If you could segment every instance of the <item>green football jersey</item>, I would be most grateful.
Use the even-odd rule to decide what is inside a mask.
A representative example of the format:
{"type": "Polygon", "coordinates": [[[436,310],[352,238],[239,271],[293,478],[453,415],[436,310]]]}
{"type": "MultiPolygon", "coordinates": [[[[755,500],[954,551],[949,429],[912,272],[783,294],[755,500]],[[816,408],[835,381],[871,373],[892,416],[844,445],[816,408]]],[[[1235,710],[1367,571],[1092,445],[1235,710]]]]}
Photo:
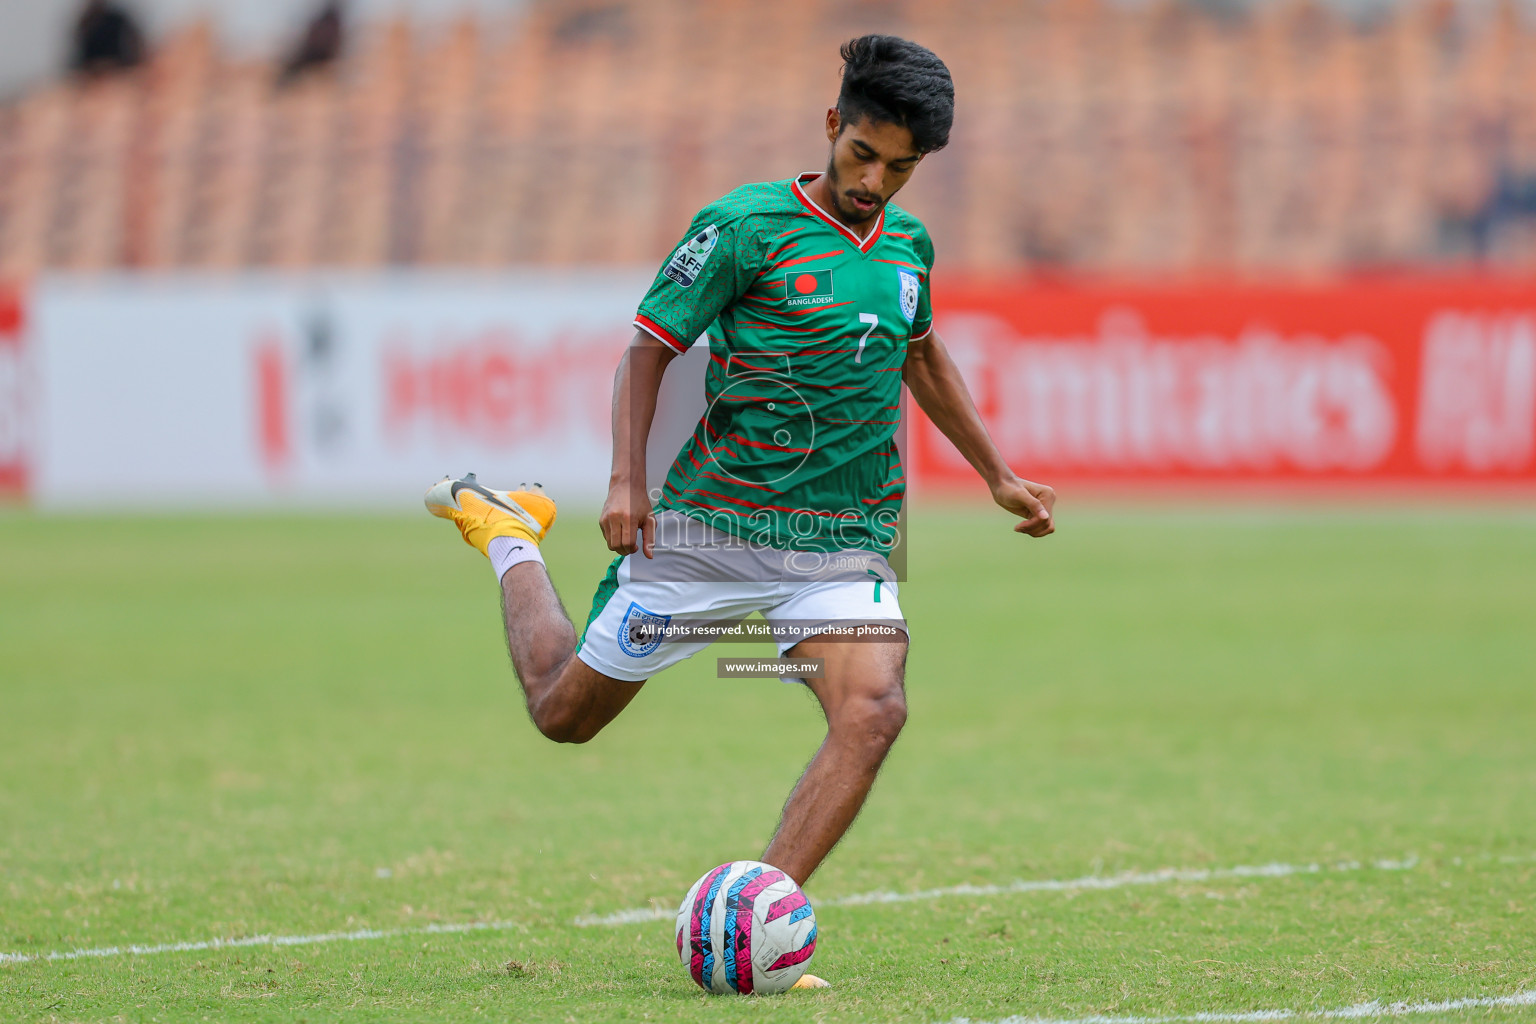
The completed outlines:
{"type": "Polygon", "coordinates": [[[796,550],[833,551],[848,548],[887,552],[892,546],[906,481],[894,438],[900,421],[902,377],[908,341],[926,336],[932,325],[929,283],[934,248],[921,222],[890,203],[863,240],[808,198],[803,187],[818,176],[811,172],[792,180],[745,185],[699,211],[681,245],[663,266],[639,308],[634,324],[680,352],[707,333],[710,359],[706,377],[707,411],[672,465],[656,508],[676,510],[755,543],[796,550]]]}

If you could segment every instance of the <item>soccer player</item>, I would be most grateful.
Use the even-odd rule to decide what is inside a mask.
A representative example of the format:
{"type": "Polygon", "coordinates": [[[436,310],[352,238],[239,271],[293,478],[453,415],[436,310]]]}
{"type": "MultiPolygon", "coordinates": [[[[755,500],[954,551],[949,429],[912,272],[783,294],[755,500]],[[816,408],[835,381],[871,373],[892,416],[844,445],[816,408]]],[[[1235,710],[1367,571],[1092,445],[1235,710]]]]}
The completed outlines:
{"type": "Polygon", "coordinates": [[[553,741],[587,742],[624,709],[650,676],[704,648],[708,640],[667,637],[668,624],[739,620],[755,611],[782,630],[780,656],[823,660],[823,676],[804,679],[826,712],[827,737],[790,795],[763,859],[803,884],[853,822],[905,720],[904,673],[907,643],[895,576],[887,561],[906,482],[895,443],[902,384],[987,483],[996,503],[1021,518],[1013,530],[1037,538],[1054,531],[1052,488],[1017,477],[991,442],[958,370],[933,327],[929,288],[934,249],[921,221],[890,202],[928,155],[946,145],[953,115],[952,76],[935,53],[898,37],[870,35],[846,43],[840,95],[825,117],[830,156],[825,171],[740,188],[702,209],[642,300],[634,322],[638,330],[618,368],[614,387],[612,476],[599,527],[617,556],[597,591],[579,641],[545,570],[538,548],[557,512],[541,489],[492,490],[470,477],[439,482],[425,496],[429,511],[457,523],[466,541],[489,557],[501,583],[508,646],[534,724],[553,741]],[[707,410],[671,468],[658,501],[646,493],[645,446],[667,364],[708,334],[707,410]],[[828,630],[864,623],[895,624],[885,642],[839,642],[828,630]]]}

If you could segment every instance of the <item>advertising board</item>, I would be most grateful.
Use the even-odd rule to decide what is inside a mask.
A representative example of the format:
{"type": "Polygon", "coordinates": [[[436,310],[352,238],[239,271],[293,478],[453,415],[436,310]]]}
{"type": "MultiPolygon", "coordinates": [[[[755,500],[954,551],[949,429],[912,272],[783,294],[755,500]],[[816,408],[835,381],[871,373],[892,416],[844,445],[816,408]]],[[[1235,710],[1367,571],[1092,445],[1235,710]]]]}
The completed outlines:
{"type": "MultiPolygon", "coordinates": [[[[1536,482],[1536,287],[1519,283],[1384,281],[1322,287],[1016,288],[962,285],[941,291],[935,303],[946,311],[937,322],[1001,450],[1020,471],[1038,479],[1135,483],[1293,481],[1328,483],[1536,482]]],[[[923,421],[913,432],[914,474],[929,484],[960,483],[970,470],[931,425],[923,421]]]]}
{"type": "MultiPolygon", "coordinates": [[[[0,288],[0,495],[23,495],[43,506],[202,507],[368,501],[382,509],[406,509],[430,481],[472,469],[494,483],[538,481],[567,500],[600,501],[609,475],[612,380],[649,272],[521,272],[488,274],[46,276],[27,287],[0,288]]],[[[1130,288],[1026,285],[939,278],[936,326],[961,368],[990,432],[1019,473],[1061,485],[1103,481],[1131,487],[1305,483],[1341,487],[1536,484],[1536,287],[1520,281],[1388,280],[1313,287],[1182,286],[1130,288]]],[[[978,487],[969,466],[920,413],[908,432],[908,473],[919,488],[978,487]]],[[[701,382],[667,379],[652,440],[653,472],[664,470],[702,407],[701,382]]],[[[702,371],[705,360],[685,359],[668,378],[702,371]]]]}

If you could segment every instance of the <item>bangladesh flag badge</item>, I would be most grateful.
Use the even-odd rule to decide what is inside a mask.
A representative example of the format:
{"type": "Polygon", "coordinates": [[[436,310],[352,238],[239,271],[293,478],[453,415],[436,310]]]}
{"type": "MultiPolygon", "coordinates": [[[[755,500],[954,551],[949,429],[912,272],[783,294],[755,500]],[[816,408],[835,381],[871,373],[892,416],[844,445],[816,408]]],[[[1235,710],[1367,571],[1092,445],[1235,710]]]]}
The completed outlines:
{"type": "Polygon", "coordinates": [[[832,302],[834,297],[832,270],[827,270],[815,271],[791,272],[785,275],[786,306],[791,307],[817,305],[832,302]]]}

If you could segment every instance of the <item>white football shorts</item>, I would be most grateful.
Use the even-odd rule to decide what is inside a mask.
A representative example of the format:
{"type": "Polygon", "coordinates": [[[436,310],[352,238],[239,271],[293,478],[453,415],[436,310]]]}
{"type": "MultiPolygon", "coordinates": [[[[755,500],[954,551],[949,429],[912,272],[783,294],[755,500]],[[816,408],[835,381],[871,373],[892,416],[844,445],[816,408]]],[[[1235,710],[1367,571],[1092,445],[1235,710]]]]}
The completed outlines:
{"type": "Polygon", "coordinates": [[[616,559],[595,594],[587,625],[577,646],[577,657],[595,670],[616,679],[640,682],[710,646],[711,640],[690,639],[688,625],[734,622],[759,612],[774,634],[780,657],[801,640],[866,623],[888,625],[907,633],[894,572],[883,555],[858,549],[829,553],[791,551],[749,544],[676,511],[665,510],[657,514],[657,536],[651,560],[639,552],[616,559]]]}

